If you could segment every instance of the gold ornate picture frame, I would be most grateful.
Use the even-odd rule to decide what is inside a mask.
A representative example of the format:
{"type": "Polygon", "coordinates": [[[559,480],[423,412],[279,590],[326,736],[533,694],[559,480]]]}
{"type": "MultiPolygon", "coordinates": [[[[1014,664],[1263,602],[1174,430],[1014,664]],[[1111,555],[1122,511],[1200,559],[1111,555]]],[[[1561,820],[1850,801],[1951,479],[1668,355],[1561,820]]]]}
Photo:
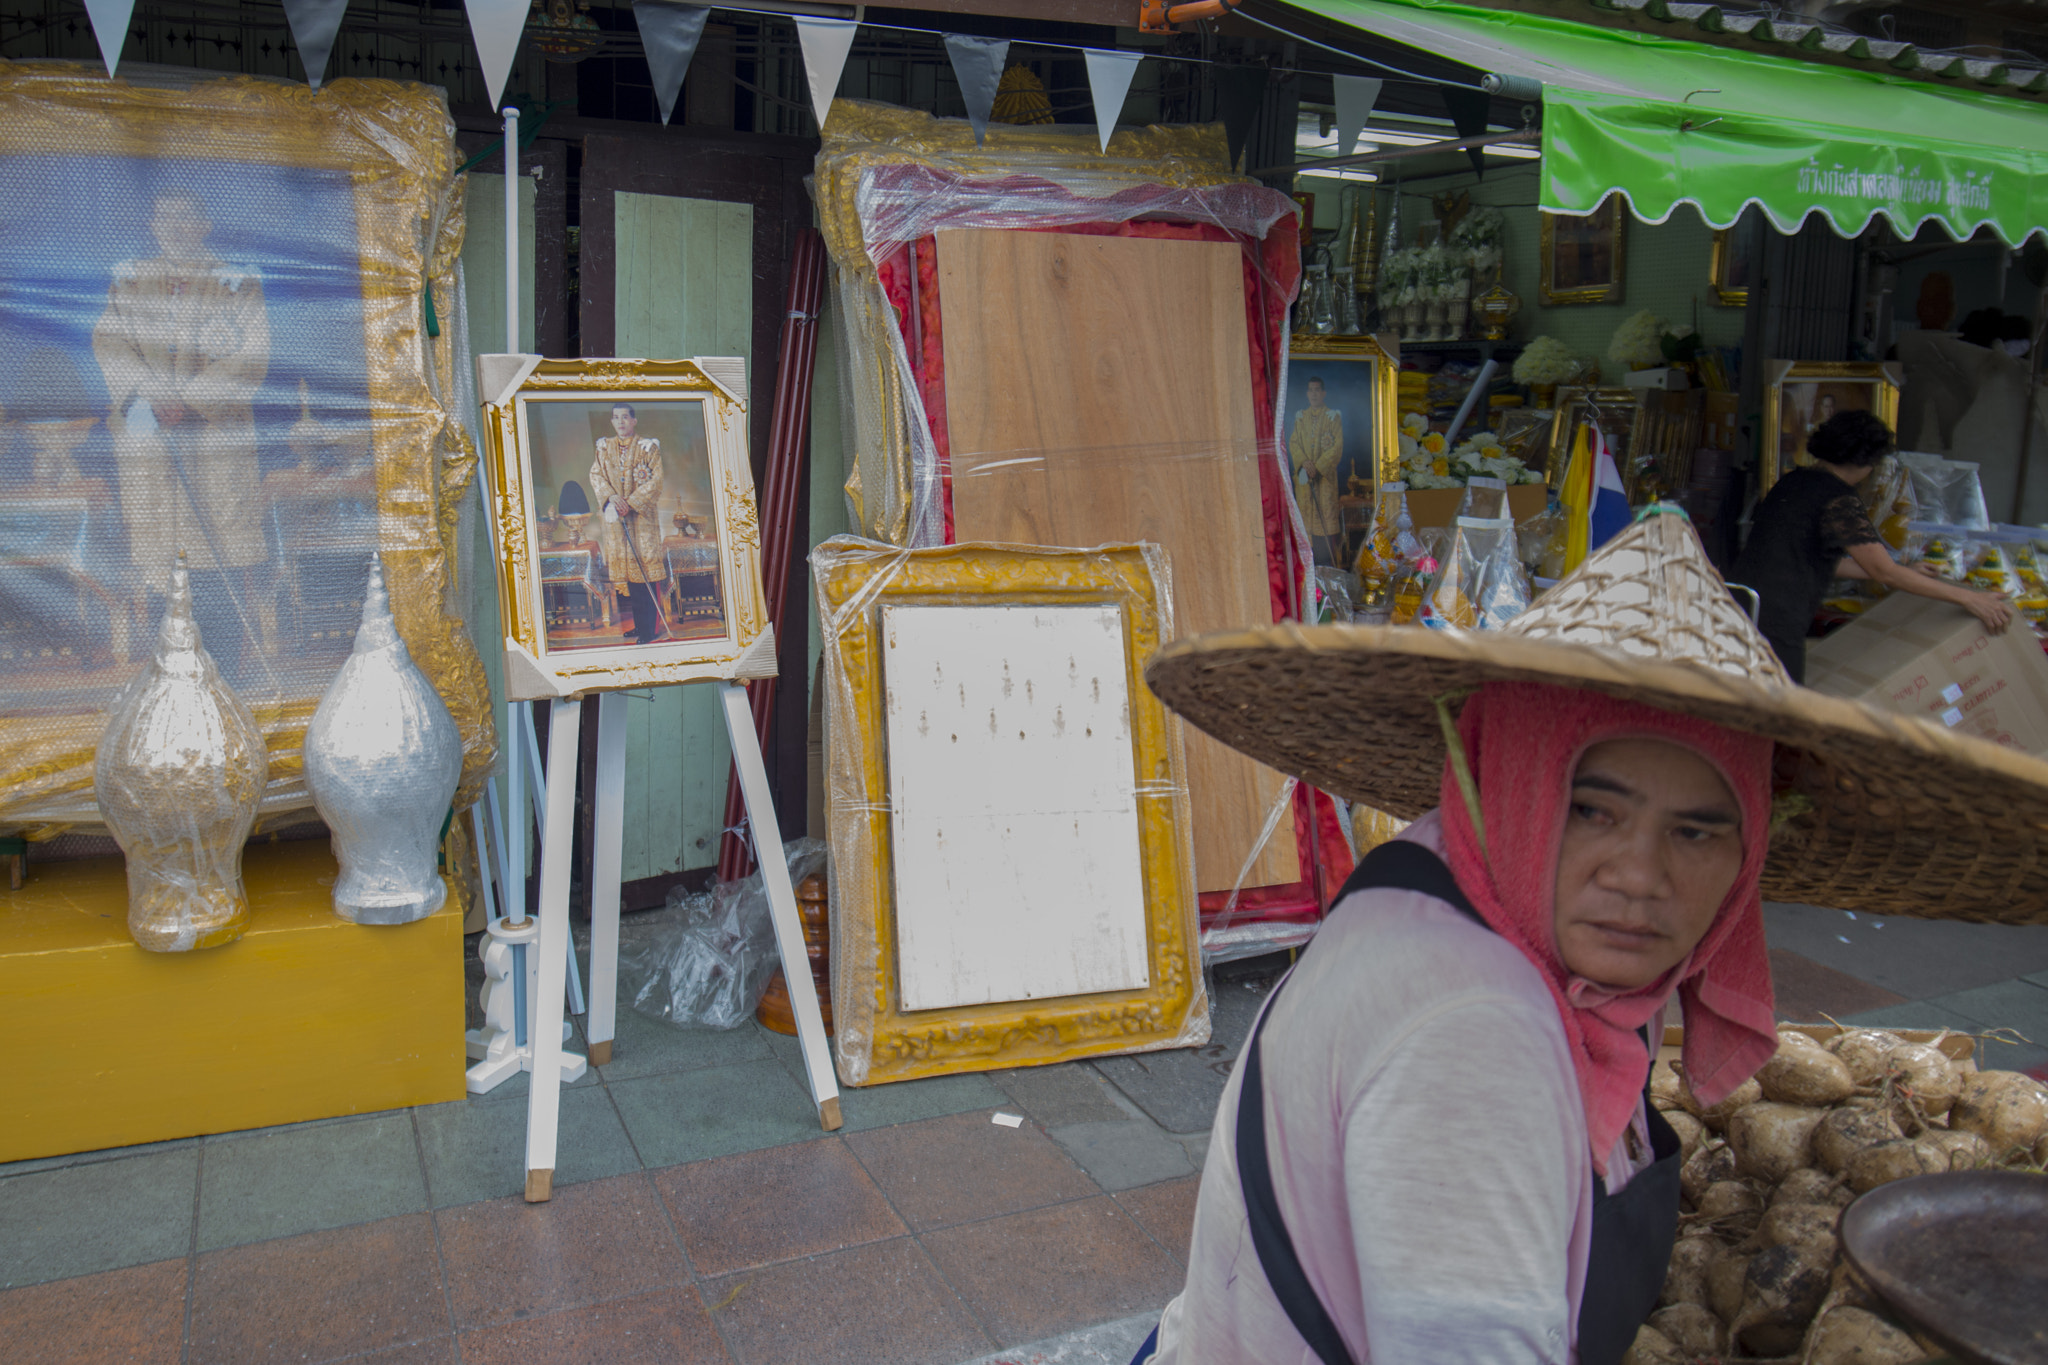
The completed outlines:
{"type": "Polygon", "coordinates": [[[1296,333],[1291,336],[1285,398],[1281,418],[1281,442],[1291,476],[1289,484],[1319,563],[1350,564],[1353,534],[1370,520],[1373,498],[1380,483],[1399,478],[1397,361],[1375,337],[1296,333]]]}
{"type": "Polygon", "coordinates": [[[827,803],[831,839],[833,1004],[836,1056],[841,1080],[850,1086],[1201,1044],[1209,1035],[1209,1011],[1200,965],[1192,838],[1179,725],[1144,684],[1143,668],[1172,629],[1162,553],[1154,546],[1124,545],[1085,550],[1053,550],[973,543],[909,551],[844,535],[825,542],[811,554],[825,663],[827,803]],[[1132,989],[914,1010],[904,1009],[894,841],[896,819],[887,739],[884,612],[902,606],[1114,607],[1121,625],[1122,683],[1128,699],[1145,929],[1146,985],[1132,989]]]}
{"type": "Polygon", "coordinates": [[[546,360],[536,356],[490,355],[477,358],[485,450],[508,695],[522,701],[641,686],[774,676],[774,644],[763,593],[758,519],[749,464],[741,361],[723,358],[546,360]]]}
{"type": "Polygon", "coordinates": [[[1897,362],[1820,362],[1773,360],[1765,368],[1766,390],[1758,466],[1760,497],[1790,468],[1812,462],[1804,447],[1813,430],[1837,412],[1852,410],[1870,411],[1896,433],[1903,369],[1897,362]]]}
{"type": "Polygon", "coordinates": [[[1573,437],[1590,403],[1597,411],[1618,466],[1625,469],[1631,450],[1639,395],[1636,390],[1624,387],[1593,388],[1565,386],[1558,389],[1545,460],[1545,483],[1553,489],[1560,489],[1571,452],[1573,437]]]}
{"type": "Polygon", "coordinates": [[[1618,304],[1624,301],[1626,277],[1626,242],[1629,213],[1624,198],[1613,193],[1591,214],[1580,216],[1539,212],[1539,294],[1542,305],[1618,304]]]}
{"type": "Polygon", "coordinates": [[[1752,273],[1755,268],[1749,249],[1754,237],[1742,221],[1728,227],[1713,231],[1710,250],[1709,283],[1718,305],[1730,307],[1746,307],[1748,300],[1752,273]]]}

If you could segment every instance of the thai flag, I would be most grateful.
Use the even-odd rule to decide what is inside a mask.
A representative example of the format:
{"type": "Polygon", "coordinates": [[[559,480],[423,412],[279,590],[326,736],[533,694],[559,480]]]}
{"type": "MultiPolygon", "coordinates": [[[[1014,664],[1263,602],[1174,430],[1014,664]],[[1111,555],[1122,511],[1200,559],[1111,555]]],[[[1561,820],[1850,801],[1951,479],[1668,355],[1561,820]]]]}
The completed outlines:
{"type": "Polygon", "coordinates": [[[1604,432],[1596,424],[1593,428],[1595,455],[1593,498],[1589,511],[1588,553],[1597,549],[1629,525],[1630,511],[1624,487],[1604,432]]]}

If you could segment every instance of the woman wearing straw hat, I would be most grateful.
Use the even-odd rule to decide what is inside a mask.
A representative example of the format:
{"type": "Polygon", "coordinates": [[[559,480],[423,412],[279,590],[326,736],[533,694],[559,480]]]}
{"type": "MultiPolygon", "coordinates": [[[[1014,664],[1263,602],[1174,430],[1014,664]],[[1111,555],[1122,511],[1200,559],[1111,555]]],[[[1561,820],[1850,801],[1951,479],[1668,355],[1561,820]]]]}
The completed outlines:
{"type": "Polygon", "coordinates": [[[1794,682],[1804,682],[1806,633],[1835,578],[1872,579],[1893,589],[1955,603],[1971,613],[1993,633],[2002,632],[2012,620],[2014,609],[1999,596],[1958,585],[1897,563],[1891,557],[1855,491],[1894,447],[1892,433],[1879,418],[1861,410],[1831,415],[1814,428],[1805,445],[1816,463],[1789,470],[1770,490],[1753,515],[1750,536],[1733,569],[1733,580],[1754,590],[1760,599],[1758,625],[1794,682]]]}
{"type": "Polygon", "coordinates": [[[1643,1100],[1653,1048],[1671,1004],[1683,1012],[1685,1074],[1703,1103],[1723,1099],[1772,1056],[1776,1043],[1761,897],[1895,912],[2026,921],[2048,900],[2048,764],[1932,725],[1795,688],[1708,562],[1683,515],[1661,507],[1622,533],[1501,633],[1283,626],[1176,642],[1152,661],[1147,679],[1169,706],[1221,741],[1327,790],[1416,821],[1361,862],[1305,956],[1268,1001],[1221,1101],[1198,1200],[1186,1285],[1137,1359],[1164,1362],[1545,1362],[1617,1365],[1659,1295],[1676,1230],[1678,1142],[1643,1100]]]}

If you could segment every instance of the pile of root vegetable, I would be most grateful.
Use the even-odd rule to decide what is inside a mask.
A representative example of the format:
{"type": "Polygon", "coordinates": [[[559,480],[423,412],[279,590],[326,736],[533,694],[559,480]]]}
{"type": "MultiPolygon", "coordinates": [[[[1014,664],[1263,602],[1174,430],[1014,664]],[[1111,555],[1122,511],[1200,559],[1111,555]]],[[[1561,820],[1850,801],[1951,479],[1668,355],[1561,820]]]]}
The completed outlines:
{"type": "Polygon", "coordinates": [[[2018,1072],[1978,1071],[1972,1062],[1878,1029],[1842,1029],[1824,1037],[1785,1028],[1773,1060],[1721,1104],[1706,1108],[1689,1090],[1681,1067],[1659,1062],[1653,1073],[1651,1098],[1683,1142],[1680,1232],[1659,1306],[1637,1338],[1623,1365],[1693,1365],[1697,1362],[1768,1359],[1812,1365],[1908,1365],[1942,1353],[1895,1321],[1840,1256],[1836,1222],[1853,1199],[1892,1180],[1929,1173],[1997,1167],[2039,1170],[2048,1162],[2048,1088],[2018,1072]]]}

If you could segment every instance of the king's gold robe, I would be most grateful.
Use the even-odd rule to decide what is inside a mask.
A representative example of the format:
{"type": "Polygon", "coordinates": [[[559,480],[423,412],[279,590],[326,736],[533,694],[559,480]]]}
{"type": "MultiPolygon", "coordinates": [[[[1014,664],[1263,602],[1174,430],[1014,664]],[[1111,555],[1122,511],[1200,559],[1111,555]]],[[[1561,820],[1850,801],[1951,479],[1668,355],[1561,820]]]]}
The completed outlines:
{"type": "Polygon", "coordinates": [[[658,522],[658,504],[665,480],[659,440],[648,437],[621,438],[611,437],[598,440],[590,477],[597,510],[598,539],[612,583],[665,582],[668,575],[663,539],[658,522]],[[622,509],[616,520],[605,514],[606,505],[615,499],[622,509]]]}
{"type": "Polygon", "coordinates": [[[1295,472],[1296,498],[1309,535],[1336,535],[1341,529],[1337,475],[1343,444],[1341,416],[1335,409],[1310,407],[1296,413],[1289,438],[1290,455],[1295,472]]]}

